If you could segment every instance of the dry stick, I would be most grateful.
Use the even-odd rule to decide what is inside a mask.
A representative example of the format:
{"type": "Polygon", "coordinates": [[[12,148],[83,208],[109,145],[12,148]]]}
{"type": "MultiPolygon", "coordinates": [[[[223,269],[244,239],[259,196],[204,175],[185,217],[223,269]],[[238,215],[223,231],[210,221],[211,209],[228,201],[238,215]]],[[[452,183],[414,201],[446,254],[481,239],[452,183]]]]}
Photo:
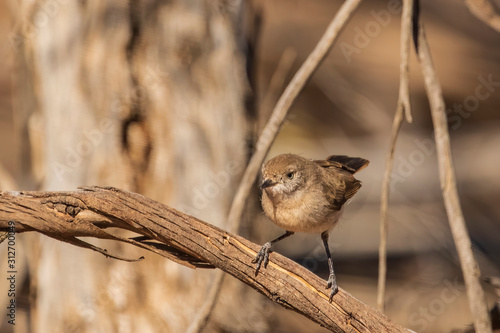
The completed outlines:
{"type": "Polygon", "coordinates": [[[390,148],[387,154],[386,163],[382,188],[381,200],[379,262],[377,301],[377,306],[380,311],[384,312],[385,302],[386,274],[387,270],[387,212],[388,206],[391,175],[393,167],[395,146],[404,115],[408,123],[412,122],[409,88],[409,56],[411,43],[412,25],[413,0],[403,0],[403,7],[401,29],[401,41],[400,50],[401,54],[400,71],[400,82],[398,103],[392,127],[390,148]]]}
{"type": "Polygon", "coordinates": [[[500,33],[500,16],[495,10],[493,6],[489,0],[466,0],[465,2],[471,12],[478,18],[493,29],[500,33]]]}
{"type": "Polygon", "coordinates": [[[452,160],[445,106],[440,85],[434,67],[422,23],[420,21],[418,35],[418,56],[422,69],[426,91],[429,101],[434,128],[441,186],[442,191],[451,231],[457,250],[465,283],[470,307],[474,320],[475,332],[482,333],[491,332],[491,323],[488,313],[484,292],[480,282],[480,271],[472,251],[472,247],[462,212],[456,186],[455,174],[452,160]]]}
{"type": "MultiPolygon", "coordinates": [[[[334,332],[402,332],[407,330],[393,322],[389,318],[340,289],[330,304],[324,285],[324,280],[295,262],[277,253],[271,253],[271,260],[268,267],[255,276],[255,267],[250,263],[260,246],[244,238],[228,232],[141,195],[108,187],[86,187],[83,191],[65,192],[0,192],[0,231],[6,232],[13,223],[16,233],[31,231],[39,232],[56,239],[74,244],[75,239],[81,241],[79,237],[109,239],[125,242],[151,251],[188,267],[220,268],[282,306],[295,311],[301,314],[334,332]],[[131,231],[141,236],[129,239],[117,235],[116,228],[131,231]]],[[[83,245],[108,256],[113,255],[103,249],[83,245]]]]}
{"type": "MultiPolygon", "coordinates": [[[[296,99],[298,95],[312,75],[327,55],[333,44],[362,0],[347,0],[343,4],[327,28],[317,45],[294,76],[278,101],[273,111],[256,144],[256,149],[249,162],[238,188],[229,213],[228,222],[228,229],[232,232],[237,232],[246,201],[263,162],[293,103],[296,99]]],[[[219,295],[223,281],[223,277],[221,273],[215,277],[209,294],[214,298],[208,298],[202,307],[202,311],[195,322],[190,328],[190,333],[196,333],[200,332],[210,316],[219,295]]]]}

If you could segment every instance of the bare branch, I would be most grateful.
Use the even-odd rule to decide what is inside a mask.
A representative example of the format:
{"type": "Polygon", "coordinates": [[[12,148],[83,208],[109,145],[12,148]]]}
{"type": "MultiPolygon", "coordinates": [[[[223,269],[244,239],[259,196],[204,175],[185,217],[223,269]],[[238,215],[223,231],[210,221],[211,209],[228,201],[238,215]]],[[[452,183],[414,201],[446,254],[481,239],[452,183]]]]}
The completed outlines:
{"type": "Polygon", "coordinates": [[[409,89],[409,56],[411,44],[412,26],[413,0],[403,0],[403,7],[401,29],[401,43],[400,50],[401,54],[400,71],[400,83],[398,103],[392,127],[390,147],[386,159],[386,163],[382,187],[381,202],[380,231],[379,260],[378,285],[377,294],[377,306],[380,311],[384,311],[387,264],[387,214],[391,176],[394,160],[394,154],[397,137],[403,121],[403,111],[406,118],[407,122],[411,123],[412,119],[409,89]]]}
{"type": "Polygon", "coordinates": [[[212,225],[182,213],[138,194],[107,187],[86,187],[83,191],[65,192],[0,192],[0,231],[9,231],[9,221],[15,221],[15,232],[35,231],[60,240],[81,237],[90,237],[124,241],[149,250],[191,267],[199,266],[216,267],[244,282],[277,303],[301,314],[334,332],[401,332],[407,330],[393,322],[384,315],[358,300],[341,289],[330,304],[324,288],[325,281],[293,261],[273,252],[268,268],[255,277],[255,269],[251,262],[260,246],[241,237],[224,231],[212,225]],[[141,236],[126,240],[117,238],[108,228],[119,228],[132,231],[141,236]],[[158,250],[160,244],[164,246],[165,250],[158,250]],[[178,254],[184,252],[184,258],[178,254]]]}
{"type": "Polygon", "coordinates": [[[484,292],[480,282],[480,270],[472,251],[472,246],[462,212],[457,191],[454,168],[452,160],[445,106],[439,81],[435,71],[422,22],[420,21],[418,33],[418,57],[421,64],[427,96],[429,100],[434,128],[441,186],[451,231],[457,250],[466,287],[470,307],[474,320],[475,331],[481,333],[492,332],[491,323],[488,313],[484,292]]]}
{"type": "Polygon", "coordinates": [[[400,50],[401,54],[400,71],[400,82],[398,104],[398,109],[403,109],[405,113],[405,118],[408,123],[412,123],[413,119],[412,117],[409,88],[409,59],[411,43],[412,29],[413,6],[414,6],[413,0],[403,0],[403,6],[401,28],[401,41],[400,50]]]}
{"type": "Polygon", "coordinates": [[[465,2],[471,13],[493,29],[500,33],[500,16],[495,10],[492,4],[489,0],[466,0],[465,2]]]}

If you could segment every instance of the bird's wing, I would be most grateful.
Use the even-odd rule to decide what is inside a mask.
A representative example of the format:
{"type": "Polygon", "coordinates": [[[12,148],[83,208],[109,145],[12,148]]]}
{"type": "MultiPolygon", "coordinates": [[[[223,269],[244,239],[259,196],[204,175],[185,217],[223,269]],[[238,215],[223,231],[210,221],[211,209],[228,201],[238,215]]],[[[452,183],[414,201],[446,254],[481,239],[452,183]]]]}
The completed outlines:
{"type": "Polygon", "coordinates": [[[338,167],[343,169],[353,174],[359,171],[368,165],[369,161],[365,159],[357,157],[351,157],[344,155],[333,155],[328,157],[323,161],[315,161],[318,162],[323,162],[320,166],[327,167],[338,167]]]}
{"type": "Polygon", "coordinates": [[[334,210],[340,210],[345,203],[355,195],[362,185],[360,181],[355,179],[351,176],[350,178],[339,177],[331,181],[323,183],[323,193],[326,199],[330,205],[334,210]]]}
{"type": "Polygon", "coordinates": [[[346,201],[352,198],[362,186],[361,182],[359,180],[353,179],[353,181],[349,182],[348,185],[346,183],[346,190],[344,194],[344,199],[345,197],[346,201]]]}
{"type": "Polygon", "coordinates": [[[343,155],[333,155],[324,160],[319,160],[313,161],[325,169],[334,169],[327,173],[330,175],[323,184],[323,194],[334,210],[340,210],[343,205],[356,194],[361,187],[361,182],[353,177],[353,174],[369,164],[368,160],[356,157],[354,158],[343,155]]]}

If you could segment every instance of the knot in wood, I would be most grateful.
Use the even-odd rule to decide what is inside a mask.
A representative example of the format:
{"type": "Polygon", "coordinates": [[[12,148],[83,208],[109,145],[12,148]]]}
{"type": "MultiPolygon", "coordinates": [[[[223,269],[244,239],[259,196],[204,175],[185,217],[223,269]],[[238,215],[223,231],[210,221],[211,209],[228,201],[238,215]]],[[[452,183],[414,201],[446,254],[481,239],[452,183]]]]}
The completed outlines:
{"type": "Polygon", "coordinates": [[[46,198],[42,199],[41,203],[45,205],[50,208],[54,209],[59,212],[65,214],[69,215],[74,218],[80,212],[87,209],[87,207],[82,200],[71,196],[53,196],[46,198]]]}

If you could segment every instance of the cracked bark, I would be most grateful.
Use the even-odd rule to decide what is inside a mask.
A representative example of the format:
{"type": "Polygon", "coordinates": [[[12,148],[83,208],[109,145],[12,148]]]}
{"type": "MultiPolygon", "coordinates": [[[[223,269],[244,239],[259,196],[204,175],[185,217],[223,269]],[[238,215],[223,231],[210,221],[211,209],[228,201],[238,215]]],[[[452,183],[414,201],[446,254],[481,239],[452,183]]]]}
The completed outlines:
{"type": "Polygon", "coordinates": [[[267,268],[262,270],[255,277],[255,268],[251,261],[260,246],[239,236],[235,235],[138,194],[109,187],[86,187],[79,191],[69,192],[0,192],[0,230],[8,231],[8,221],[16,221],[16,233],[35,231],[58,240],[91,249],[111,257],[129,260],[139,259],[127,259],[82,241],[77,237],[91,237],[125,242],[148,250],[188,267],[218,268],[235,277],[284,307],[301,314],[334,332],[354,331],[359,332],[399,332],[408,330],[396,324],[386,317],[341,289],[330,305],[325,288],[325,281],[296,263],[274,252],[270,256],[271,260],[267,268]],[[136,232],[137,237],[126,238],[108,229],[112,227],[136,232]]]}

